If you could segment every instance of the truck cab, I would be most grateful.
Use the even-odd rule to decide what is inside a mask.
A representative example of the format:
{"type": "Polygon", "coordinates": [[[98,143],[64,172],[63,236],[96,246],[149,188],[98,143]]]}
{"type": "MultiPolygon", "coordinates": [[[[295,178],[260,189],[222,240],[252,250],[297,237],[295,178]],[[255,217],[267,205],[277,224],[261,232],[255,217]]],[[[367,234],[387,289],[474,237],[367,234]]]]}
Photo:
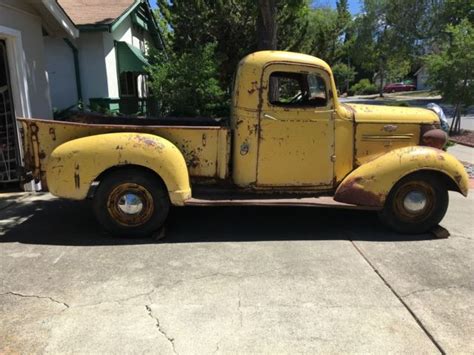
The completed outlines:
{"type": "Polygon", "coordinates": [[[235,131],[233,143],[233,181],[239,186],[251,186],[257,189],[279,188],[285,190],[330,190],[351,170],[353,150],[352,144],[353,120],[349,112],[340,105],[336,97],[337,92],[330,67],[322,60],[306,55],[274,51],[276,52],[259,52],[248,56],[241,61],[237,73],[233,99],[232,126],[235,131]],[[339,159],[335,158],[339,152],[339,159]]]}
{"type": "Polygon", "coordinates": [[[119,235],[138,235],[149,234],[161,227],[165,221],[170,206],[235,204],[298,205],[324,206],[378,210],[383,221],[397,231],[409,233],[425,232],[441,221],[448,207],[448,189],[468,195],[468,176],[462,164],[443,150],[447,137],[439,128],[441,122],[435,113],[426,109],[349,104],[339,102],[331,68],[322,60],[308,55],[279,51],[263,51],[251,54],[240,61],[236,72],[230,119],[217,121],[199,118],[142,120],[107,118],[100,119],[84,117],[78,122],[66,122],[20,119],[23,130],[25,157],[25,170],[53,194],[70,199],[92,199],[95,213],[100,223],[106,230],[119,235]]]}

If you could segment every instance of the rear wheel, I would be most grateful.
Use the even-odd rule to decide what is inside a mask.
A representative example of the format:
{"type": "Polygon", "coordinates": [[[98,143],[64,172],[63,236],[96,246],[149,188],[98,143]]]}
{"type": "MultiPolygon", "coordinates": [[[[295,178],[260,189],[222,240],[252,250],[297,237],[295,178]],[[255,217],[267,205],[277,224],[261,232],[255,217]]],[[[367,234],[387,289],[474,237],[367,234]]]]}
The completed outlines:
{"type": "Polygon", "coordinates": [[[417,173],[408,176],[399,181],[392,189],[386,201],[384,208],[379,214],[382,221],[391,228],[399,232],[413,234],[427,232],[441,221],[447,210],[449,201],[448,192],[441,179],[426,173],[417,173]]]}
{"type": "Polygon", "coordinates": [[[126,169],[116,171],[109,174],[101,181],[96,191],[93,202],[95,216],[105,230],[115,235],[124,237],[149,236],[163,225],[168,215],[170,204],[166,188],[160,179],[152,173],[138,169],[126,169]]]}

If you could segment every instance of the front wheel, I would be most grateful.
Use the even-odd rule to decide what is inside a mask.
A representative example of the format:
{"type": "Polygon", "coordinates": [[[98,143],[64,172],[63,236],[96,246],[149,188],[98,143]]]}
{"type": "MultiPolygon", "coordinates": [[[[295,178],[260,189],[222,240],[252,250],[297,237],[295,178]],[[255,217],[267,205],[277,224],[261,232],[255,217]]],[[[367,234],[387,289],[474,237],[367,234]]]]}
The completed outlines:
{"type": "Polygon", "coordinates": [[[412,234],[423,233],[428,231],[439,223],[443,218],[447,210],[449,201],[448,192],[441,179],[426,173],[415,173],[404,178],[397,183],[392,189],[385,203],[383,210],[379,212],[379,216],[382,222],[398,232],[412,234]]]}
{"type": "Polygon", "coordinates": [[[160,179],[152,173],[138,169],[126,169],[113,172],[107,175],[100,183],[96,191],[93,202],[94,212],[97,219],[105,230],[115,235],[125,237],[149,236],[163,225],[169,212],[170,204],[166,188],[160,179]]]}

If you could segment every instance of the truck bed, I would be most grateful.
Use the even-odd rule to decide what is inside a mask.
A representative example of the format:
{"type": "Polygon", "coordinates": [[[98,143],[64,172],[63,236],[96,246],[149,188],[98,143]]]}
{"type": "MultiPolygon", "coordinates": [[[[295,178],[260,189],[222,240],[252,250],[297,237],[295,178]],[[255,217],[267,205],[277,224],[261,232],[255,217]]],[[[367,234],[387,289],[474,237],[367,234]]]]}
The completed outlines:
{"type": "MultiPolygon", "coordinates": [[[[214,125],[178,125],[179,121],[174,120],[173,124],[148,125],[156,120],[137,119],[145,124],[130,124],[138,121],[112,118],[106,120],[97,118],[96,123],[72,122],[49,120],[18,118],[22,128],[23,136],[24,164],[27,171],[32,171],[34,178],[42,181],[46,187],[45,172],[48,158],[54,149],[65,142],[87,136],[118,132],[132,132],[153,134],[165,138],[177,146],[184,156],[191,177],[209,179],[227,179],[230,153],[230,130],[225,125],[218,122],[214,125]]],[[[171,123],[170,120],[159,120],[160,123],[171,123]]],[[[199,119],[201,124],[206,121],[199,119]]]]}

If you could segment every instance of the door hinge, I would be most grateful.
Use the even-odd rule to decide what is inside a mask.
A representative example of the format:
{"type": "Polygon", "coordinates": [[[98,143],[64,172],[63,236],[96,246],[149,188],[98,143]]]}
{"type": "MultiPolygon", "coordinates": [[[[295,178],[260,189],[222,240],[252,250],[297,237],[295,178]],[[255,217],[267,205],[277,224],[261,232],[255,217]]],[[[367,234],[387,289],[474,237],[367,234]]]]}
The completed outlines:
{"type": "Polygon", "coordinates": [[[335,162],[336,160],[336,155],[332,155],[331,158],[330,156],[331,162],[335,162]]]}

